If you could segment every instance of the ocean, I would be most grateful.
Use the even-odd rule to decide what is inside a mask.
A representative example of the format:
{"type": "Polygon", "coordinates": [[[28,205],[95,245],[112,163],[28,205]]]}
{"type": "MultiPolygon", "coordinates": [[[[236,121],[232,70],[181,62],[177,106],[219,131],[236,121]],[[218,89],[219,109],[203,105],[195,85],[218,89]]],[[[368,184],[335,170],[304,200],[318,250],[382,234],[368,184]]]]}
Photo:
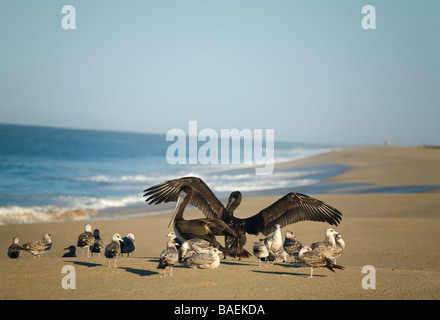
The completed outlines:
{"type": "MultiPolygon", "coordinates": [[[[225,201],[232,190],[239,190],[247,197],[265,194],[282,196],[288,191],[300,191],[312,193],[326,191],[319,187],[319,182],[328,177],[339,173],[345,169],[338,166],[312,167],[276,170],[271,175],[256,175],[254,167],[247,165],[236,165],[168,164],[165,154],[172,142],[166,140],[166,134],[156,134],[67,129],[47,127],[0,124],[0,224],[29,223],[78,219],[97,219],[141,216],[160,212],[166,209],[162,206],[147,206],[142,196],[143,190],[158,183],[184,176],[198,176],[204,180],[221,201],[225,201]]],[[[338,146],[287,142],[279,142],[275,140],[274,151],[274,163],[309,157],[338,148],[338,146]]]]}

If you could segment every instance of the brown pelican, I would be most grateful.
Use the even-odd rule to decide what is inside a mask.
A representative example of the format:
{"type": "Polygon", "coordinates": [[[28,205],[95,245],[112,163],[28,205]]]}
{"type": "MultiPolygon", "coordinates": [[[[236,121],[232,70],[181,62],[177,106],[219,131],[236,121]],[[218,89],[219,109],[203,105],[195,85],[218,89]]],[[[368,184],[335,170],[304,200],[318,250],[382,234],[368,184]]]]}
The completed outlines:
{"type": "Polygon", "coordinates": [[[311,268],[311,273],[310,277],[313,277],[313,269],[317,267],[324,267],[334,272],[333,268],[335,268],[343,270],[345,267],[335,264],[321,252],[314,250],[312,250],[309,246],[305,245],[300,251],[298,255],[300,260],[305,264],[311,268]]]}
{"type": "Polygon", "coordinates": [[[50,235],[51,234],[45,233],[42,240],[36,240],[22,245],[22,250],[26,251],[30,253],[34,256],[34,258],[38,255],[39,258],[41,254],[47,253],[51,248],[52,246],[52,239],[50,235]]]}
{"type": "Polygon", "coordinates": [[[19,238],[17,237],[13,237],[13,242],[9,248],[8,249],[8,254],[9,258],[14,259],[15,259],[19,258],[22,254],[22,248],[19,244],[19,238]]]}
{"type": "Polygon", "coordinates": [[[321,222],[326,222],[332,225],[338,225],[342,218],[342,214],[336,209],[315,198],[299,193],[289,193],[268,207],[253,216],[243,219],[237,218],[233,216],[233,212],[237,208],[241,201],[241,193],[237,191],[232,192],[227,203],[226,207],[222,204],[205,183],[200,178],[194,177],[184,177],[179,179],[170,180],[144,190],[146,199],[149,204],[157,204],[175,201],[179,198],[179,193],[182,187],[190,187],[194,193],[189,202],[192,205],[199,209],[209,218],[216,218],[225,221],[235,233],[237,237],[229,237],[226,234],[226,254],[233,257],[247,257],[251,255],[243,248],[246,242],[246,233],[257,235],[262,232],[266,236],[273,231],[277,223],[282,227],[289,224],[307,220],[321,222]]]}
{"type": "MultiPolygon", "coordinates": [[[[195,201],[198,195],[194,193],[194,188],[189,185],[185,185],[180,187],[180,188],[176,194],[176,199],[172,201],[177,201],[174,213],[167,228],[174,224],[174,230],[177,236],[182,243],[189,239],[198,238],[204,239],[212,243],[216,247],[222,248],[221,244],[216,240],[215,236],[227,235],[236,236],[235,232],[223,221],[214,217],[215,218],[208,218],[188,220],[183,220],[183,213],[188,204],[195,201]]],[[[158,199],[158,203],[165,201],[167,203],[166,198],[158,199]]]]}

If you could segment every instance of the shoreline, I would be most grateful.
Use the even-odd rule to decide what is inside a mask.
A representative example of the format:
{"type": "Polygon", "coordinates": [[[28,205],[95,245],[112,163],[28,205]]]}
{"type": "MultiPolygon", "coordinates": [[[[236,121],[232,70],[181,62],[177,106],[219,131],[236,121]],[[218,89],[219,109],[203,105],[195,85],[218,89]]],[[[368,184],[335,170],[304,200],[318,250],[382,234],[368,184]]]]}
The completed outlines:
{"type": "MultiPolygon", "coordinates": [[[[172,212],[131,219],[35,223],[0,226],[0,241],[3,253],[0,257],[0,299],[75,299],[222,300],[359,299],[440,299],[440,253],[437,248],[440,238],[440,193],[438,188],[428,192],[399,194],[391,193],[318,194],[313,196],[339,209],[344,214],[341,224],[333,229],[341,233],[347,248],[337,262],[346,268],[333,273],[326,269],[315,269],[313,278],[309,278],[310,268],[296,264],[279,262],[260,268],[256,256],[241,261],[233,259],[222,260],[218,270],[194,270],[182,265],[175,266],[172,277],[162,277],[162,270],[156,269],[160,252],[165,249],[167,226],[172,212]],[[92,228],[99,228],[105,245],[109,243],[111,235],[116,232],[124,236],[130,232],[136,235],[136,250],[127,258],[118,259],[117,268],[108,268],[105,257],[81,258],[81,251],[77,250],[77,258],[61,258],[67,246],[75,243],[86,223],[91,223],[92,228]],[[8,259],[6,252],[14,236],[18,236],[21,243],[39,239],[44,232],[51,233],[54,244],[51,250],[40,258],[33,259],[26,251],[20,259],[8,259]],[[61,272],[64,265],[73,266],[76,272],[76,290],[64,290],[60,284],[64,276],[61,272]],[[361,269],[366,265],[374,266],[376,273],[376,289],[364,289],[361,284],[365,275],[361,269]]],[[[439,172],[431,170],[440,162],[440,151],[414,148],[388,147],[364,147],[326,153],[304,160],[295,161],[289,165],[296,167],[304,165],[334,163],[350,166],[350,170],[331,178],[325,183],[371,183],[376,187],[403,186],[410,182],[414,185],[439,185],[439,172]]],[[[300,222],[282,228],[282,234],[288,230],[293,231],[299,241],[305,244],[323,240],[328,224],[313,222],[300,222]]],[[[271,204],[283,195],[264,197],[250,197],[244,194],[244,198],[235,215],[245,219],[271,204]]],[[[185,219],[204,217],[197,209],[187,209],[185,219]]],[[[252,253],[252,244],[260,237],[247,235],[246,249],[252,253]]]]}

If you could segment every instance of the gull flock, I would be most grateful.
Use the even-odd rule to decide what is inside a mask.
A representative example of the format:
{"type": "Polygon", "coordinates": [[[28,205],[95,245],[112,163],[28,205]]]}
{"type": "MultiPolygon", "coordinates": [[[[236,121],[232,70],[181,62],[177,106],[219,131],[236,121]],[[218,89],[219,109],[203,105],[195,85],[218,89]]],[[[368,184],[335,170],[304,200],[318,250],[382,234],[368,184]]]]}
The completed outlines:
{"type": "MultiPolygon", "coordinates": [[[[338,225],[343,215],[336,209],[316,199],[302,194],[292,193],[287,195],[255,215],[245,219],[233,218],[233,211],[238,207],[237,192],[233,192],[225,208],[199,178],[187,177],[166,182],[145,190],[146,201],[156,204],[172,201],[176,203],[175,212],[168,227],[174,226],[174,231],[167,234],[163,249],[158,249],[158,262],[157,269],[162,269],[164,274],[158,273],[162,277],[173,277],[173,267],[183,265],[193,269],[217,269],[228,256],[240,260],[253,258],[243,247],[246,242],[246,234],[268,235],[253,243],[252,252],[260,268],[277,263],[294,263],[300,266],[310,267],[310,279],[315,268],[325,268],[330,271],[343,270],[343,266],[336,264],[336,259],[342,255],[345,245],[342,235],[333,228],[326,229],[324,240],[307,245],[302,244],[291,230],[286,231],[283,238],[281,230],[286,225],[308,220],[338,225]],[[183,213],[188,203],[198,208],[208,217],[204,219],[183,220],[183,213]],[[201,185],[207,194],[205,199],[194,183],[201,185]],[[215,237],[225,236],[224,247],[215,237]],[[219,211],[214,211],[215,205],[219,211]]],[[[117,232],[113,233],[107,244],[101,239],[99,229],[93,230],[89,223],[76,239],[76,244],[71,244],[64,249],[68,251],[62,257],[76,258],[76,248],[81,248],[81,256],[89,259],[90,255],[103,253],[108,262],[108,267],[117,268],[117,261],[124,253],[128,258],[135,250],[135,237],[132,232],[123,237],[117,232]]],[[[35,258],[47,253],[52,247],[52,236],[46,232],[41,239],[21,244],[18,237],[14,237],[7,253],[10,259],[18,259],[22,257],[22,252],[28,252],[35,258]]]]}

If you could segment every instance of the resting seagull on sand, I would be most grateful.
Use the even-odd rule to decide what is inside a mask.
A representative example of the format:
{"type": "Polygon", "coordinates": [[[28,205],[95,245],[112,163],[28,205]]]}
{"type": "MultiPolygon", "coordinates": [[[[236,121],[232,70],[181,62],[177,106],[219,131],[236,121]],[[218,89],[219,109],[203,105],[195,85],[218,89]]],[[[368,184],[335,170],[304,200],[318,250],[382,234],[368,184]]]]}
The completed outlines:
{"type": "Polygon", "coordinates": [[[188,252],[192,252],[199,253],[206,252],[210,251],[208,250],[213,248],[213,247],[209,241],[199,238],[195,238],[186,241],[182,244],[180,249],[182,258],[185,258],[188,252]]]}
{"type": "Polygon", "coordinates": [[[220,264],[220,259],[218,255],[218,254],[223,253],[216,248],[213,248],[206,252],[197,253],[186,259],[186,264],[190,267],[194,269],[211,269],[218,268],[220,264]]]}
{"type": "Polygon", "coordinates": [[[41,254],[47,253],[51,248],[52,246],[52,241],[51,237],[49,233],[45,233],[42,240],[36,240],[22,245],[22,249],[30,253],[34,256],[34,258],[38,255],[39,258],[41,254]]]}
{"type": "Polygon", "coordinates": [[[19,239],[18,237],[14,237],[13,239],[13,243],[11,245],[8,249],[8,254],[9,258],[14,259],[15,259],[19,258],[22,254],[22,248],[19,244],[19,239]]]}

